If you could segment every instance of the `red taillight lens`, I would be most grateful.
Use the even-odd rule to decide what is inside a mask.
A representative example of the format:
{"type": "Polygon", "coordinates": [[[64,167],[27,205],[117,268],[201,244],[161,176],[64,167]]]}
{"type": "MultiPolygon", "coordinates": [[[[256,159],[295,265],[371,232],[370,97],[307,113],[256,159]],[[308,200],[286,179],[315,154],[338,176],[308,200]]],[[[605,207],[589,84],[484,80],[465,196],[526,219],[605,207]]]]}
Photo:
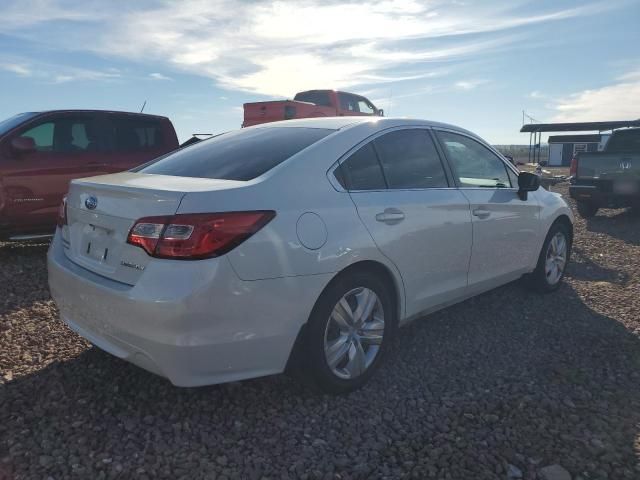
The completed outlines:
{"type": "Polygon", "coordinates": [[[570,176],[575,176],[577,175],[578,163],[578,158],[574,156],[571,161],[570,168],[570,176]]]}
{"type": "Polygon", "coordinates": [[[231,212],[199,214],[182,214],[166,217],[148,217],[138,220],[129,232],[127,242],[141,247],[150,255],[161,258],[184,259],[194,259],[211,258],[225,254],[243,242],[259,230],[275,217],[275,211],[252,211],[250,212],[231,212]]]}
{"type": "Polygon", "coordinates": [[[57,227],[62,228],[63,226],[68,224],[67,219],[67,200],[64,196],[58,210],[57,221],[57,227]]]}

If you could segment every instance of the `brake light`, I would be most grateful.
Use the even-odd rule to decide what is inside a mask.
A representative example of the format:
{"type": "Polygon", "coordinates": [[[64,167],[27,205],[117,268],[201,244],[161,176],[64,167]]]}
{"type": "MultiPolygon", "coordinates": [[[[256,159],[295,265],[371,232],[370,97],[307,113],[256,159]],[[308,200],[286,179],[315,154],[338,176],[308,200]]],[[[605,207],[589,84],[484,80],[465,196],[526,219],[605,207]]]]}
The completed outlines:
{"type": "Polygon", "coordinates": [[[141,247],[151,256],[160,258],[183,259],[195,259],[212,258],[225,254],[242,243],[262,228],[275,217],[275,211],[252,211],[248,212],[234,212],[191,214],[179,214],[171,216],[153,217],[146,217],[138,220],[131,229],[127,239],[128,243],[141,247]]]}
{"type": "Polygon", "coordinates": [[[578,163],[578,158],[575,156],[573,156],[571,161],[570,168],[570,172],[569,170],[570,176],[575,176],[577,175],[578,163]]]}
{"type": "Polygon", "coordinates": [[[67,219],[67,200],[66,196],[63,198],[58,210],[57,221],[57,227],[62,228],[63,226],[68,224],[67,219]]]}

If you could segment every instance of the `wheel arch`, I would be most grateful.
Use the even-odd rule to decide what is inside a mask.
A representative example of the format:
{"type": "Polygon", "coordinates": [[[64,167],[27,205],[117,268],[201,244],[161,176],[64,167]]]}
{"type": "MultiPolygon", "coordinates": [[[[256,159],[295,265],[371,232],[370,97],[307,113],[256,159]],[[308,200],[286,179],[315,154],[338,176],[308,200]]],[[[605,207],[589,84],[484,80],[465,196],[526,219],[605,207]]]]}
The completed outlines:
{"type": "MultiPolygon", "coordinates": [[[[316,308],[317,303],[327,289],[346,275],[356,272],[369,272],[382,278],[389,286],[393,294],[394,307],[397,317],[398,324],[400,324],[404,314],[404,287],[402,279],[399,274],[393,271],[390,267],[379,261],[373,260],[362,260],[351,264],[336,273],[323,289],[313,306],[312,311],[316,308]]],[[[308,320],[306,318],[304,323],[300,328],[287,362],[285,371],[290,372],[295,374],[299,364],[298,360],[301,354],[308,320]]]]}
{"type": "Polygon", "coordinates": [[[570,238],[569,239],[571,245],[573,244],[574,232],[573,223],[569,217],[569,216],[563,213],[556,217],[549,227],[550,230],[554,225],[559,224],[564,225],[567,229],[569,233],[570,238]]]}

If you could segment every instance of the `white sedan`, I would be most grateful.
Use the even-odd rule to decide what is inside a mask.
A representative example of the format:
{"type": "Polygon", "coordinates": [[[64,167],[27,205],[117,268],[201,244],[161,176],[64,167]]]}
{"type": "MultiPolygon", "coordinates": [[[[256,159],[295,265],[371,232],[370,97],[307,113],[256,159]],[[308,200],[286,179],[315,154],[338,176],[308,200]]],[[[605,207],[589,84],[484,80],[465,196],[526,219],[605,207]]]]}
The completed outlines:
{"type": "Polygon", "coordinates": [[[539,188],[538,176],[519,172],[487,143],[465,129],[435,122],[401,119],[344,117],[277,122],[226,133],[161,158],[133,171],[73,181],[59,216],[59,225],[48,254],[50,289],[65,323],[96,346],[168,379],[177,386],[198,386],[294,371],[327,392],[345,392],[361,386],[375,372],[399,324],[525,276],[540,291],[555,291],[562,279],[572,245],[572,213],[560,195],[539,188]]]}

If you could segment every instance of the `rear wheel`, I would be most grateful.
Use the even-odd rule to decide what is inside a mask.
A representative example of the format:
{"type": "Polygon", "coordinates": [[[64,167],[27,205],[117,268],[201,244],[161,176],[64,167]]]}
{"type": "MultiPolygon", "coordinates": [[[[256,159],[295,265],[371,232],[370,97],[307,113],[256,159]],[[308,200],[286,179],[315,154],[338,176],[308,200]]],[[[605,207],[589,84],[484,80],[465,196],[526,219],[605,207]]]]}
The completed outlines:
{"type": "Polygon", "coordinates": [[[302,360],[304,367],[301,372],[319,388],[327,393],[345,393],[361,387],[371,377],[378,366],[396,328],[396,317],[394,296],[391,287],[383,280],[366,271],[349,273],[333,282],[321,295],[310,317],[305,334],[305,347],[302,360]]]}
{"type": "Polygon", "coordinates": [[[590,202],[579,201],[577,204],[577,210],[579,214],[583,218],[590,218],[596,215],[597,211],[598,211],[599,207],[590,202]]]}
{"type": "Polygon", "coordinates": [[[571,244],[571,238],[569,228],[562,223],[555,223],[549,230],[541,251],[536,268],[530,277],[530,282],[533,287],[542,292],[551,292],[557,289],[560,285],[565,273],[566,266],[570,258],[571,244]]]}

